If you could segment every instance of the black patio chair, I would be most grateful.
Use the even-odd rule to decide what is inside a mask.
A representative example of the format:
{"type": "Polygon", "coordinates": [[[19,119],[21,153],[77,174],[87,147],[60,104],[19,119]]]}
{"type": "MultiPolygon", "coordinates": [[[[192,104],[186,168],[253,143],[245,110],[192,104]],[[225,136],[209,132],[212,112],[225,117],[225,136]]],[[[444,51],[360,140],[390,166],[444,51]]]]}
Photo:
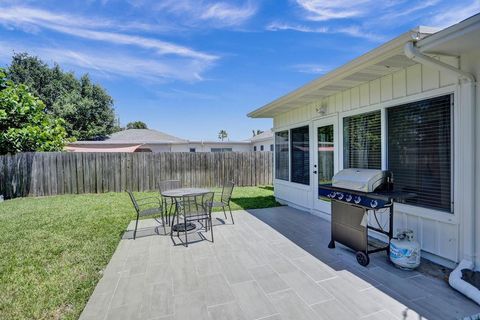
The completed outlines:
{"type": "Polygon", "coordinates": [[[129,195],[137,214],[134,233],[133,239],[136,240],[136,234],[138,226],[138,222],[140,217],[156,215],[160,215],[165,234],[166,234],[166,231],[163,206],[160,198],[153,196],[154,197],[136,198],[131,191],[126,191],[129,195]]]}
{"type": "Polygon", "coordinates": [[[166,215],[168,212],[167,219],[169,223],[170,221],[170,217],[172,213],[172,209],[174,208],[175,202],[173,198],[165,197],[164,197],[160,194],[165,191],[181,188],[181,184],[180,180],[163,180],[165,181],[160,181],[158,186],[159,188],[160,195],[162,200],[162,204],[166,215]]]}
{"type": "Polygon", "coordinates": [[[234,224],[234,221],[230,205],[232,195],[235,183],[232,181],[227,181],[223,186],[221,195],[220,200],[219,202],[213,202],[213,207],[221,207],[223,210],[225,218],[227,221],[227,217],[225,208],[228,207],[232,221],[232,224],[234,224]]]}
{"type": "Polygon", "coordinates": [[[172,224],[175,224],[171,231],[171,236],[173,240],[173,232],[177,231],[177,238],[180,232],[185,232],[185,246],[188,247],[188,231],[190,230],[189,225],[195,222],[204,222],[204,226],[207,233],[210,228],[211,234],[211,242],[214,242],[213,231],[212,218],[211,214],[214,195],[213,191],[202,195],[188,195],[175,198],[176,206],[175,215],[172,224]],[[180,223],[180,217],[182,221],[180,223]],[[175,222],[175,217],[176,219],[176,225],[175,222]]]}

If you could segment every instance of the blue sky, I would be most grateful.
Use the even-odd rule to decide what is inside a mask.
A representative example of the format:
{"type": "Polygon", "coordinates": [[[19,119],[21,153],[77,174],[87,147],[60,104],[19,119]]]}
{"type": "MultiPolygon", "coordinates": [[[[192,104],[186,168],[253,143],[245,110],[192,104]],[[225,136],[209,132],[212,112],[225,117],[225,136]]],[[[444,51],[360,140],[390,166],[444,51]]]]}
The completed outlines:
{"type": "Polygon", "coordinates": [[[115,100],[115,107],[122,124],[136,120],[145,121],[150,127],[187,139],[217,139],[217,131],[227,129],[231,140],[250,138],[252,129],[268,129],[273,126],[270,119],[248,119],[247,113],[364,53],[386,41],[418,25],[444,27],[460,21],[480,11],[480,0],[451,1],[429,0],[418,1],[334,0],[249,0],[227,1],[193,0],[108,0],[32,1],[0,0],[0,65],[7,65],[13,52],[27,52],[37,56],[49,63],[57,62],[66,70],[79,74],[88,72],[95,81],[105,87],[115,100]]]}

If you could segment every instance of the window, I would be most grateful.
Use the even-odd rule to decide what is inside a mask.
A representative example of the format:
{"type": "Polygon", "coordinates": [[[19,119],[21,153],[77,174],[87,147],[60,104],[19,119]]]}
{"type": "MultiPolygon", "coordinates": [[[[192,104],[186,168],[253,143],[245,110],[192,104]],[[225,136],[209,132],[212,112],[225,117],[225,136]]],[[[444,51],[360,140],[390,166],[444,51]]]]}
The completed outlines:
{"type": "Polygon", "coordinates": [[[381,111],[374,111],[376,112],[367,113],[344,118],[343,121],[343,131],[344,139],[343,143],[344,151],[344,168],[381,169],[381,111]]]}
{"type": "Polygon", "coordinates": [[[253,151],[256,152],[257,151],[257,147],[255,146],[254,145],[253,151]]]}
{"type": "Polygon", "coordinates": [[[282,180],[289,180],[289,131],[275,132],[275,178],[282,180]]]}
{"type": "Polygon", "coordinates": [[[211,152],[232,152],[232,148],[211,148],[211,152]]]}
{"type": "Polygon", "coordinates": [[[196,153],[196,148],[190,148],[189,151],[194,153],[195,151],[196,153]]]}
{"type": "Polygon", "coordinates": [[[274,145],[272,144],[270,144],[270,151],[274,151],[274,145]]]}
{"type": "Polygon", "coordinates": [[[264,146],[262,144],[260,147],[260,151],[264,151],[264,146]]]}
{"type": "Polygon", "coordinates": [[[309,185],[310,183],[309,142],[309,126],[305,126],[303,127],[291,129],[291,182],[294,182],[309,185]]]}
{"type": "Polygon", "coordinates": [[[451,95],[434,98],[394,107],[387,109],[388,133],[388,167],[393,173],[395,187],[402,191],[415,193],[417,196],[406,201],[411,204],[429,207],[451,212],[452,207],[451,202],[451,128],[451,95]]]}

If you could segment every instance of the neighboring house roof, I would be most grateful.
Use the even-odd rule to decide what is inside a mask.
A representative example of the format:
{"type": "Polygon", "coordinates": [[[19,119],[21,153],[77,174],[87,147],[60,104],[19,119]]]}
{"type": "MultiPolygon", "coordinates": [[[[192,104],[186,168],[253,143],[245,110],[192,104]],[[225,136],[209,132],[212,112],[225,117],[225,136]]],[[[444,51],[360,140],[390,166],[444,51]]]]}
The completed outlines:
{"type": "Polygon", "coordinates": [[[277,115],[296,108],[316,105],[317,113],[322,114],[323,105],[317,105],[323,98],[327,98],[351,88],[356,87],[368,81],[374,80],[416,64],[404,54],[404,45],[414,37],[419,40],[425,38],[431,34],[439,30],[427,27],[417,27],[357,58],[289,93],[249,113],[248,116],[255,118],[271,118],[277,115]]]}
{"type": "Polygon", "coordinates": [[[266,131],[256,135],[250,139],[248,140],[252,143],[264,141],[268,140],[273,139],[273,133],[271,130],[267,130],[269,131],[266,131]]]}
{"type": "Polygon", "coordinates": [[[111,135],[104,140],[100,141],[78,141],[71,144],[74,144],[140,144],[160,144],[183,143],[187,143],[188,141],[156,130],[150,129],[129,129],[123,131],[117,132],[111,135]]]}

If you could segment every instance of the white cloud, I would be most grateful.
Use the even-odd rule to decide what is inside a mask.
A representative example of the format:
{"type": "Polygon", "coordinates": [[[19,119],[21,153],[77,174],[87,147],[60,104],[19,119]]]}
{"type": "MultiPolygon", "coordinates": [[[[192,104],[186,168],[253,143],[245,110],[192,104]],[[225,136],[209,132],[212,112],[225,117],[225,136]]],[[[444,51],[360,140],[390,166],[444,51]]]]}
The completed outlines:
{"type": "Polygon", "coordinates": [[[212,4],[206,7],[206,9],[201,16],[201,19],[207,20],[211,19],[215,20],[220,21],[225,25],[238,25],[243,23],[255,14],[257,10],[250,2],[245,5],[239,7],[226,3],[221,2],[212,4]]]}
{"type": "Polygon", "coordinates": [[[96,28],[115,28],[115,30],[142,31],[154,31],[158,32],[163,31],[168,31],[172,30],[169,26],[156,24],[154,25],[136,21],[115,21],[103,18],[88,18],[75,15],[55,13],[50,11],[30,7],[20,6],[0,6],[0,23],[5,25],[13,23],[18,26],[29,28],[33,25],[51,24],[91,29],[96,28]]]}
{"type": "Polygon", "coordinates": [[[297,64],[292,66],[293,69],[298,72],[312,74],[320,75],[325,74],[328,70],[328,68],[326,68],[322,65],[316,64],[297,64]]]}
{"type": "Polygon", "coordinates": [[[480,12],[480,0],[475,0],[467,5],[456,6],[452,7],[447,10],[443,10],[432,17],[428,22],[431,26],[444,28],[457,23],[470,17],[475,14],[480,12]]]}
{"type": "Polygon", "coordinates": [[[89,30],[78,28],[72,28],[60,26],[46,26],[48,28],[67,34],[87,39],[108,42],[116,44],[129,45],[155,50],[159,54],[168,54],[210,61],[218,59],[217,56],[196,51],[190,48],[163,41],[155,39],[138,36],[110,32],[89,30]]]}
{"type": "Polygon", "coordinates": [[[378,1],[366,0],[296,0],[297,4],[307,12],[307,19],[315,21],[324,21],[334,19],[339,19],[356,17],[365,15],[372,3],[378,3],[378,1]]]}
{"type": "Polygon", "coordinates": [[[175,15],[188,25],[200,26],[206,23],[220,28],[225,27],[237,26],[243,24],[256,14],[258,7],[250,0],[240,5],[236,5],[229,2],[223,2],[199,0],[165,0],[155,6],[158,12],[162,12],[166,11],[175,15]]]}
{"type": "Polygon", "coordinates": [[[267,30],[272,31],[279,31],[288,30],[301,32],[308,33],[327,33],[329,32],[329,28],[325,27],[315,27],[315,28],[297,24],[297,25],[285,23],[273,22],[266,27],[267,30]]]}
{"type": "Polygon", "coordinates": [[[345,34],[354,37],[366,39],[372,41],[379,41],[384,40],[383,36],[362,30],[359,26],[349,26],[345,27],[333,28],[325,26],[316,27],[312,27],[304,25],[273,22],[273,23],[267,25],[266,30],[273,31],[281,31],[288,30],[306,33],[337,34],[335,33],[345,34]]]}
{"type": "MultiPolygon", "coordinates": [[[[113,28],[117,29],[116,25],[120,23],[104,19],[92,19],[64,14],[52,13],[48,11],[24,7],[5,7],[0,9],[0,23],[9,27],[20,27],[29,30],[39,31],[44,28],[56,31],[62,33],[90,40],[102,41],[117,44],[134,46],[153,50],[158,54],[163,55],[167,54],[209,61],[217,60],[217,56],[197,51],[187,47],[164,41],[152,38],[108,31],[98,31],[98,29],[106,29],[113,28]]],[[[148,26],[134,22],[129,25],[141,28],[148,26]]]]}
{"type": "MultiPolygon", "coordinates": [[[[52,59],[56,62],[94,71],[100,74],[112,74],[125,75],[140,78],[184,80],[185,81],[195,81],[203,79],[201,74],[217,61],[219,56],[195,50],[189,47],[161,40],[156,37],[148,37],[130,34],[126,32],[110,31],[121,29],[117,27],[118,21],[57,13],[33,8],[13,6],[0,6],[0,24],[10,28],[19,28],[29,32],[39,32],[43,30],[48,30],[90,41],[97,41],[111,46],[104,46],[97,52],[64,48],[48,49],[44,47],[30,48],[34,45],[16,45],[15,50],[35,53],[44,58],[52,59]],[[125,46],[126,50],[118,49],[118,45],[125,46]],[[133,51],[137,54],[126,54],[133,51]]],[[[146,25],[134,21],[129,23],[136,30],[146,28],[146,25]]],[[[1,49],[4,56],[10,46],[5,46],[1,49]]],[[[7,54],[11,55],[11,49],[7,54]]]]}
{"type": "Polygon", "coordinates": [[[67,69],[71,67],[87,72],[91,72],[104,77],[118,76],[151,81],[159,81],[178,80],[192,82],[202,80],[201,74],[212,65],[203,61],[181,58],[151,59],[142,57],[140,58],[126,54],[109,51],[96,52],[76,50],[67,50],[63,48],[52,48],[40,46],[36,47],[30,44],[28,47],[21,44],[0,41],[0,60],[4,61],[8,61],[14,52],[22,52],[26,51],[46,61],[54,61],[59,63],[67,69]]]}

